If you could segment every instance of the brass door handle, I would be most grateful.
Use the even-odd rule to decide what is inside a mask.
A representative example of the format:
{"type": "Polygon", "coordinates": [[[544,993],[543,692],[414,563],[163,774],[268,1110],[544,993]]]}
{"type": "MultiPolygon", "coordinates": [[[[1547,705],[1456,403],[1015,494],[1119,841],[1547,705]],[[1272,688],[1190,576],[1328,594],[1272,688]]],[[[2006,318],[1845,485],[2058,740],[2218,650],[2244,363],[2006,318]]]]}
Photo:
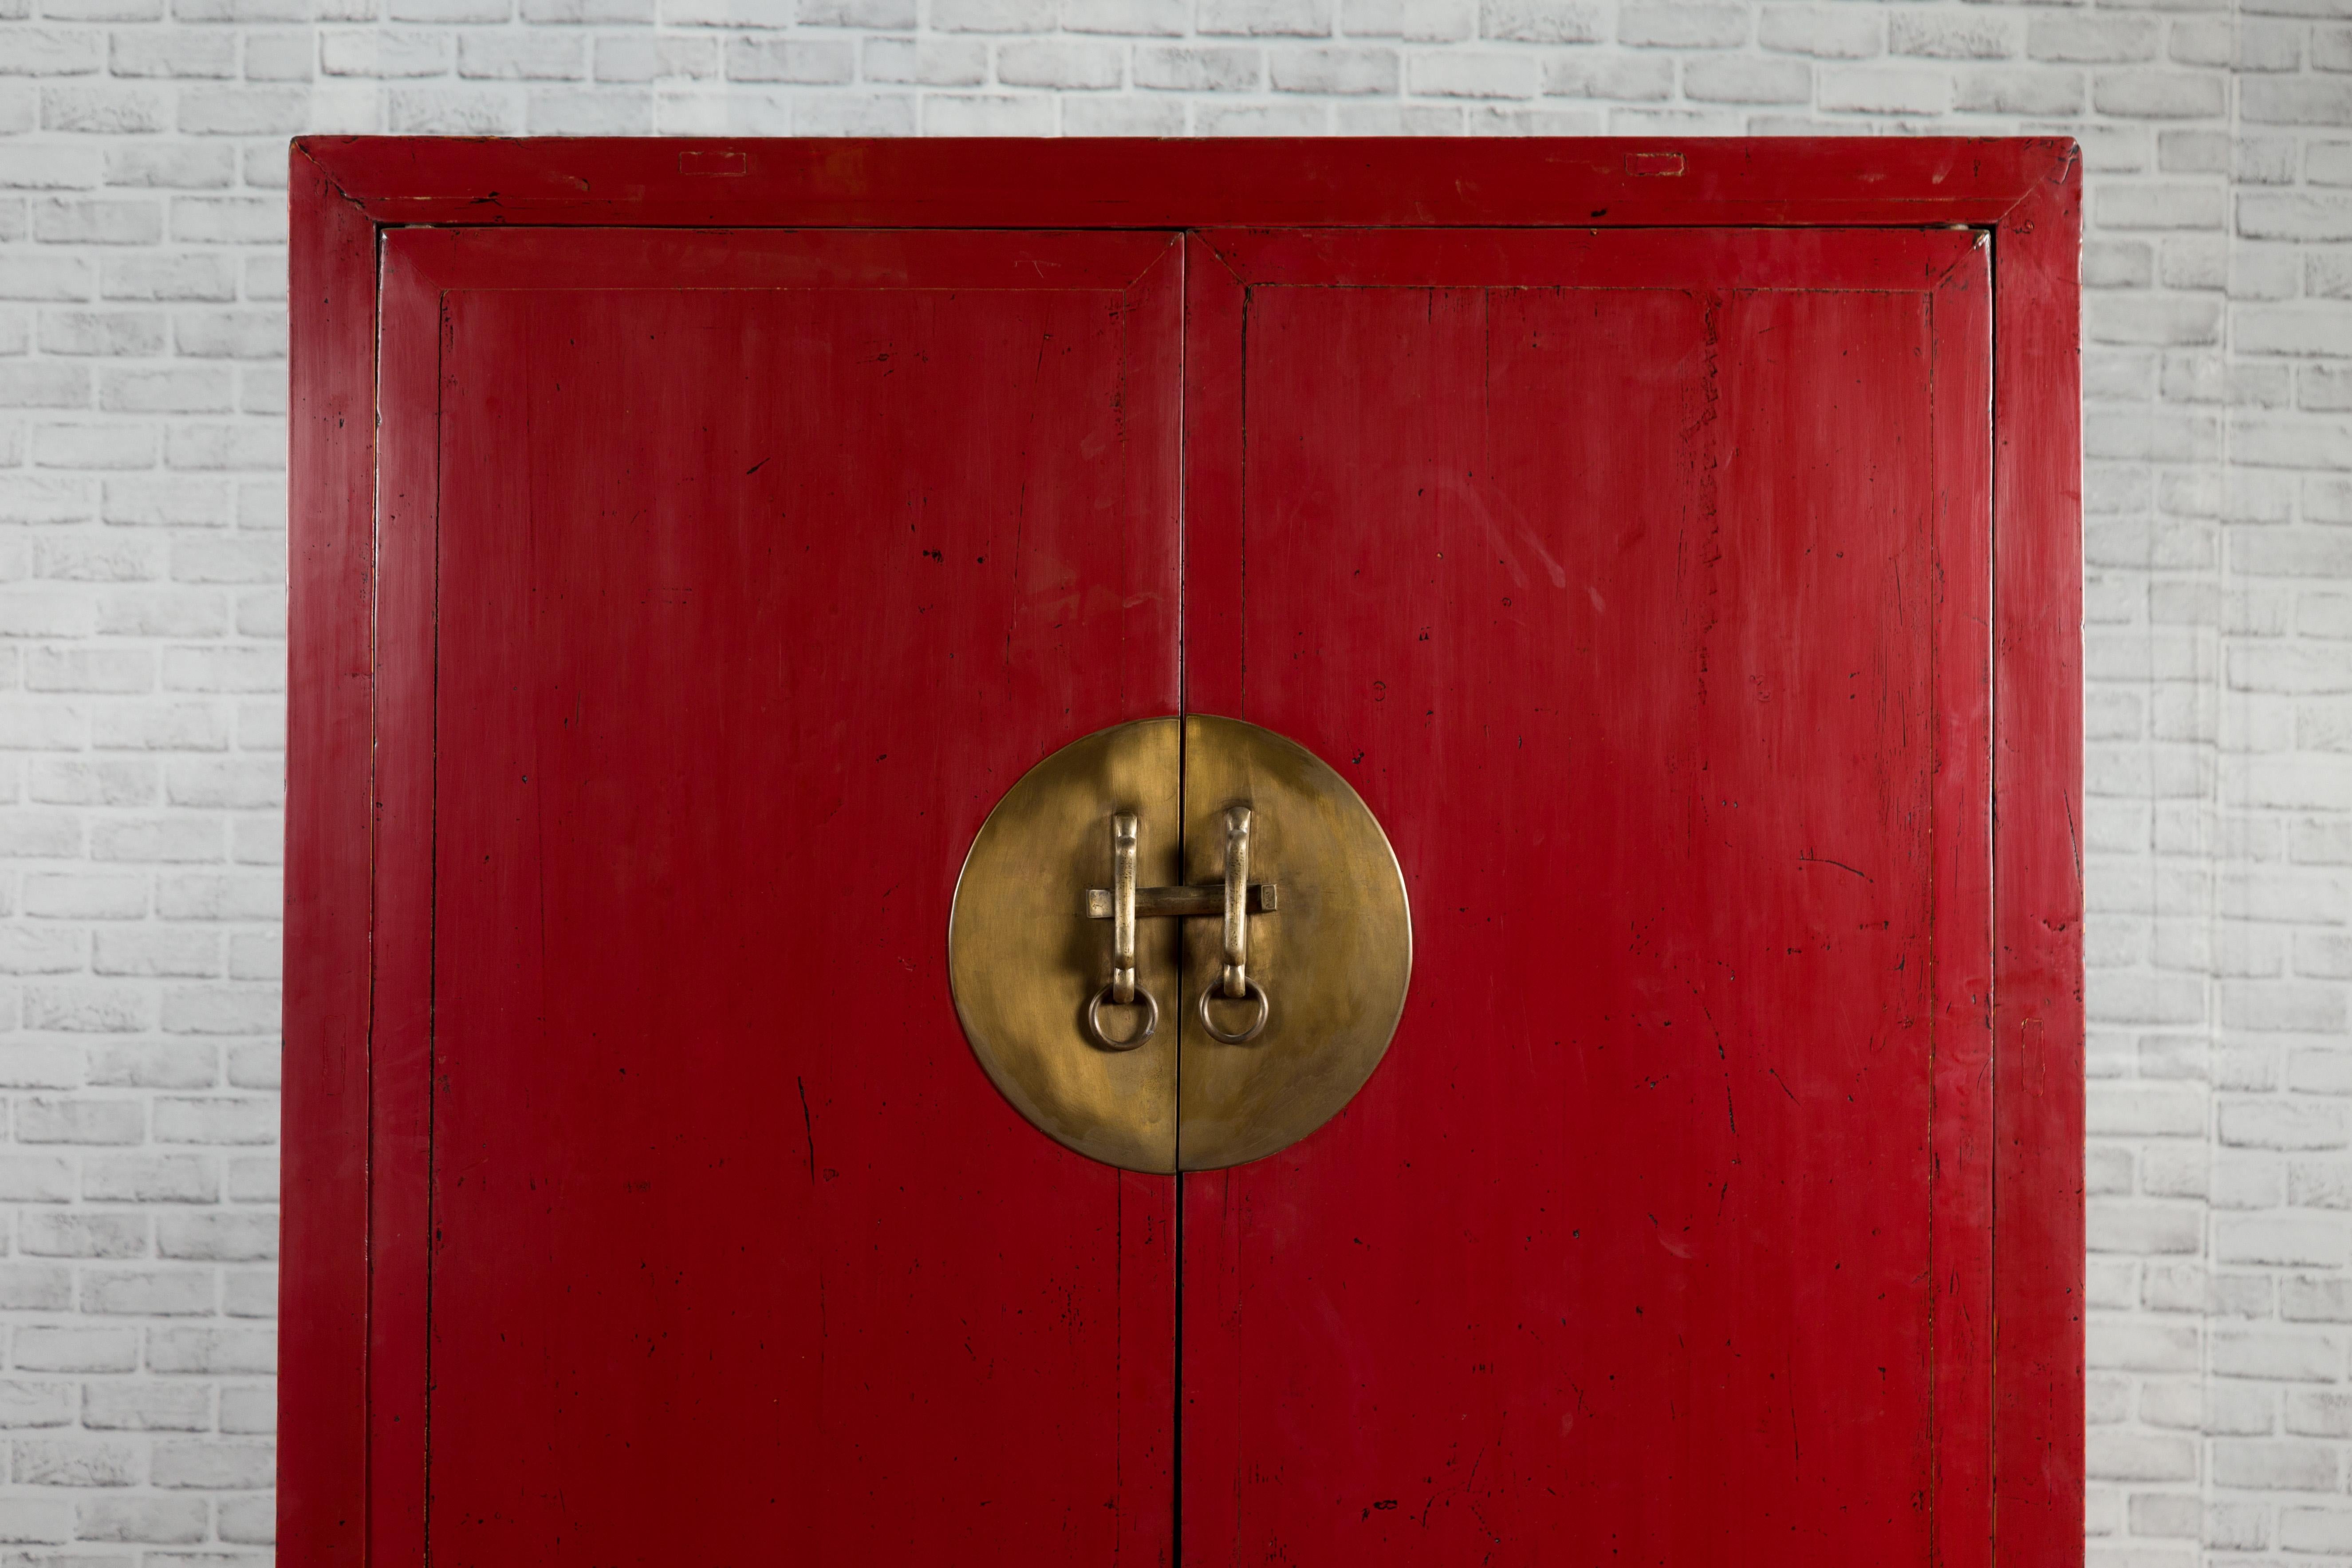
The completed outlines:
{"type": "Polygon", "coordinates": [[[1217,992],[1233,1000],[1256,1000],[1255,1019],[1237,1034],[1221,1029],[1211,1015],[1212,988],[1203,986],[1197,1005],[1202,1026],[1213,1039],[1225,1044],[1244,1044],[1259,1037],[1270,1016],[1270,1002],[1262,985],[1247,977],[1247,879],[1249,868],[1252,808],[1235,805],[1225,811],[1225,851],[1223,914],[1223,969],[1217,992]]]}
{"type": "Polygon", "coordinates": [[[1103,1003],[1129,1004],[1135,1000],[1136,919],[1222,916],[1223,965],[1218,986],[1202,988],[1198,1007],[1202,1026],[1213,1038],[1227,1044],[1245,1044],[1261,1034],[1271,1013],[1265,988],[1246,976],[1248,916],[1273,912],[1279,905],[1276,885],[1248,883],[1252,807],[1235,805],[1225,811],[1225,854],[1223,886],[1137,888],[1135,873],[1139,824],[1133,813],[1118,813],[1112,816],[1113,888],[1087,889],[1089,917],[1113,921],[1112,980],[1087,1006],[1085,1025],[1097,1045],[1110,1050],[1132,1049],[1150,1038],[1158,1022],[1158,1006],[1147,989],[1141,993],[1148,1015],[1142,1030],[1127,1040],[1114,1040],[1102,1030],[1098,1013],[1103,1003]],[[1209,1011],[1213,991],[1233,1000],[1255,1000],[1254,1021],[1237,1034],[1220,1029],[1209,1011]]]}
{"type": "Polygon", "coordinates": [[[1208,1170],[1241,1163],[1297,1142],[1333,1118],[1373,1073],[1402,1016],[1412,963],[1412,917],[1401,867],[1375,816],[1346,778],[1296,742],[1238,719],[1192,714],[1138,720],[1076,739],[1035,763],[1005,788],[971,840],[949,911],[948,967],[954,1008],[979,1065],[1020,1116],[1073,1151],[1133,1171],[1208,1170]]]}
{"type": "Polygon", "coordinates": [[[1136,977],[1137,861],[1139,823],[1133,813],[1117,813],[1111,818],[1114,887],[1109,890],[1090,889],[1090,895],[1105,894],[1113,925],[1111,980],[1090,1001],[1084,1014],[1087,1029],[1097,1045],[1108,1050],[1132,1050],[1150,1040],[1159,1022],[1159,1004],[1148,988],[1139,988],[1136,977]],[[1147,1012],[1140,1028],[1127,1039],[1115,1039],[1102,1028],[1101,1009],[1106,1001],[1119,1005],[1132,1005],[1139,997],[1147,1012]]]}

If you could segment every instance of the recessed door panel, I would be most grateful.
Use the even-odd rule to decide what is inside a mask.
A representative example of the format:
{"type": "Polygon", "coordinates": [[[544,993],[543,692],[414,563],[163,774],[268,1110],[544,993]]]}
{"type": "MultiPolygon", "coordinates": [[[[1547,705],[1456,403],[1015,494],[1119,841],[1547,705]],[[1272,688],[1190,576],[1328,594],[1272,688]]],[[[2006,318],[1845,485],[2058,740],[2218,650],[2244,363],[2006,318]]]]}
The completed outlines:
{"type": "Polygon", "coordinates": [[[436,724],[428,1488],[431,1560],[457,1565],[1150,1561],[1167,1543],[1173,1354],[1171,1188],[1087,1160],[1035,1134],[988,1083],[960,1035],[945,976],[944,930],[961,850],[1004,787],[1071,735],[1175,708],[1178,246],[1166,236],[488,236],[420,258],[442,278],[436,724]]]}
{"type": "Polygon", "coordinates": [[[1210,235],[1194,287],[1191,395],[1242,455],[1224,470],[1195,461],[1187,589],[1189,703],[1288,733],[1341,770],[1388,827],[1411,891],[1416,956],[1405,1019],[1382,1065],[1344,1112],[1297,1146],[1186,1184],[1183,1553],[1187,1563],[1919,1564],[1988,1561],[1989,1246],[1989,267],[1976,235],[1699,233],[1636,235],[1210,235]]]}

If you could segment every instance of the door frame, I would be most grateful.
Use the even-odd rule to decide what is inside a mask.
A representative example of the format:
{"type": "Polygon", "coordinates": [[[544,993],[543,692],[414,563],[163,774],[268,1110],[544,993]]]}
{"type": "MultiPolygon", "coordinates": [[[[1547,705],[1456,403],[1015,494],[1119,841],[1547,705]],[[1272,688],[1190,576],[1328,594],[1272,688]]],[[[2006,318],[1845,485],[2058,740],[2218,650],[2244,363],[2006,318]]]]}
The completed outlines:
{"type": "Polygon", "coordinates": [[[290,570],[278,1552],[289,1568],[367,1563],[371,1364],[403,1350],[376,1341],[371,1321],[373,1105],[370,1073],[381,976],[414,956],[378,950],[375,870],[380,844],[377,431],[383,235],[395,226],[933,227],[986,228],[1970,226],[1990,235],[1993,280],[1994,1359],[1991,1445],[1999,1562],[2079,1563],[2084,1546],[2084,1082],[2079,292],[2081,160],[2066,138],[1003,140],[520,139],[310,137],[290,148],[290,570]]]}

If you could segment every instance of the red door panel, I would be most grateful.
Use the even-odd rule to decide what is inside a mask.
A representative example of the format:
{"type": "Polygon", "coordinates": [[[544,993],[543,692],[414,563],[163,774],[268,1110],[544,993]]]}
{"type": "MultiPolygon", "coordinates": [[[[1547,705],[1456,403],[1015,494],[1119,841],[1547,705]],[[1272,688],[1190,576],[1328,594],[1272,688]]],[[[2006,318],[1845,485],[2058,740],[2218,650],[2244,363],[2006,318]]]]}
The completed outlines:
{"type": "Polygon", "coordinates": [[[379,1300],[420,1336],[430,1453],[416,1453],[432,1562],[463,1565],[1155,1562],[1167,1550],[1174,1344],[1172,1186],[1092,1163],[1036,1135],[995,1093],[961,1037],[948,995],[942,934],[962,847],[1008,783],[1076,734],[1174,709],[1181,246],[1168,236],[719,235],[401,237],[387,359],[416,361],[415,334],[438,333],[437,412],[436,638],[431,705],[431,1073],[426,1174],[431,1244],[394,1256],[379,1300]]]}
{"type": "Polygon", "coordinates": [[[1986,248],[1969,233],[1715,232],[1589,236],[1213,234],[1197,242],[1192,292],[1188,705],[1281,730],[1341,768],[1386,825],[1411,886],[1417,953],[1407,1016],[1382,1066],[1347,1112],[1283,1155],[1185,1183],[1182,1549],[1187,1563],[1982,1563],[1990,1557],[1990,279],[1986,248]]]}

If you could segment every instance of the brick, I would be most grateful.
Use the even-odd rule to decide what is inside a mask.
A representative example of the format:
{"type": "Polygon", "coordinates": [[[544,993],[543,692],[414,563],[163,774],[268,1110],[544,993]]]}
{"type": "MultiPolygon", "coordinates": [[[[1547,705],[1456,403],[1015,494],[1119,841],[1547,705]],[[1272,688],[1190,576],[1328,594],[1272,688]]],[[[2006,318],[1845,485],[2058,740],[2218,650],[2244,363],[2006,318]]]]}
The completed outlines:
{"type": "Polygon", "coordinates": [[[231,1433],[270,1433],[276,1430],[277,1402],[274,1387],[264,1386],[226,1386],[220,1394],[220,1430],[231,1433]]]}
{"type": "Polygon", "coordinates": [[[268,1487],[274,1476],[274,1448],[269,1443],[233,1442],[215,1439],[203,1442],[167,1440],[155,1443],[152,1458],[152,1482],[157,1488],[176,1489],[251,1489],[268,1487]]]}
{"type": "Polygon", "coordinates": [[[78,1504],[76,1536],[81,1541],[158,1543],[192,1543],[205,1542],[211,1533],[210,1508],[202,1497],[179,1498],[143,1496],[95,1499],[78,1504]]]}
{"type": "Polygon", "coordinates": [[[82,1387],[81,1424],[86,1427],[102,1430],[160,1431],[205,1431],[213,1426],[214,1390],[203,1384],[166,1383],[130,1383],[100,1381],[88,1384],[82,1387]]]}
{"type": "Polygon", "coordinates": [[[1341,0],[1340,31],[1351,37],[1400,37],[1410,41],[1438,42],[1465,39],[1477,33],[1478,0],[1341,0]]]}
{"type": "Polygon", "coordinates": [[[75,813],[0,809],[0,855],[21,858],[81,858],[84,847],[80,816],[75,813]]]}
{"type": "Polygon", "coordinates": [[[712,37],[615,35],[597,38],[594,45],[594,75],[598,80],[624,82],[716,79],[719,70],[719,41],[712,37]]]}
{"type": "Polygon", "coordinates": [[[1547,95],[1570,98],[1627,100],[1663,100],[1672,97],[1675,90],[1675,64],[1671,58],[1661,56],[1581,56],[1564,54],[1545,60],[1543,90],[1547,95]]]}
{"type": "Polygon", "coordinates": [[[586,39],[557,33],[522,31],[467,33],[458,38],[457,75],[467,79],[578,80],[586,79],[586,39]]]}
{"type": "Polygon", "coordinates": [[[2327,1033],[2342,1031],[2347,1022],[2346,993],[2342,987],[2271,980],[2226,983],[2222,987],[2221,1018],[2226,1026],[2256,1031],[2327,1033]]]}
{"type": "Polygon", "coordinates": [[[19,1369],[47,1372],[120,1373],[137,1369],[141,1337],[135,1329],[26,1326],[17,1328],[12,1337],[13,1364],[19,1369]]]}
{"type": "Polygon", "coordinates": [[[2092,78],[2092,104],[2096,112],[2121,117],[2161,119],[2214,119],[2226,112],[2226,87],[2221,78],[2210,73],[2145,69],[2100,71],[2092,78]]]}
{"type": "Polygon", "coordinates": [[[99,71],[104,65],[104,37],[91,29],[11,27],[7,50],[0,53],[0,75],[39,76],[87,75],[99,71]]]}
{"type": "Polygon", "coordinates": [[[795,13],[795,23],[803,27],[821,26],[889,29],[912,29],[919,24],[916,0],[802,0],[795,13]]]}
{"type": "Polygon", "coordinates": [[[999,47],[995,58],[998,81],[1013,87],[1045,87],[1081,90],[1116,89],[1123,83],[1126,52],[1118,45],[1073,40],[1042,39],[1008,42],[999,47]]]}
{"type": "Polygon", "coordinates": [[[191,1328],[157,1328],[149,1336],[148,1360],[152,1371],[169,1373],[263,1373],[274,1371],[276,1352],[274,1332],[257,1329],[204,1329],[191,1328]]]}
{"type": "Polygon", "coordinates": [[[91,399],[92,377],[88,368],[79,365],[44,361],[12,363],[0,363],[0,408],[78,408],[87,406],[91,399]]]}
{"type": "Polygon", "coordinates": [[[1874,58],[1884,52],[1886,26],[1885,16],[1875,7],[1841,5],[1766,5],[1757,10],[1757,41],[1764,49],[1830,58],[1856,59],[1874,58]]]}
{"type": "Polygon", "coordinates": [[[1952,82],[1948,72],[1923,68],[1882,66],[1825,65],[1821,68],[1816,103],[1823,110],[1883,114],[1932,115],[1944,113],[1952,102],[1952,82]]]}
{"type": "Polygon", "coordinates": [[[1416,52],[1407,61],[1407,78],[1411,92],[1426,97],[1476,99],[1519,99],[1534,97],[1541,88],[1541,64],[1528,54],[1449,49],[1416,52]]]}
{"type": "Polygon", "coordinates": [[[2279,1544],[2288,1552],[2352,1553],[2352,1508],[2285,1508],[2279,1512],[2279,1544]]]}
{"type": "Polygon", "coordinates": [[[94,1087],[152,1088],[203,1089],[217,1087],[220,1081],[218,1053],[204,1041],[111,1040],[99,1043],[87,1051],[87,1082],[94,1087]]]}
{"type": "MultiPolygon", "coordinates": [[[[89,1201],[148,1205],[218,1202],[221,1194],[221,1182],[216,1157],[206,1155],[140,1153],[86,1157],[83,1163],[82,1195],[89,1201]]],[[[136,1249],[127,1253],[107,1252],[103,1256],[145,1256],[147,1230],[142,1218],[138,1227],[136,1249]]]]}
{"type": "Polygon", "coordinates": [[[1951,14],[1938,12],[1895,10],[1888,18],[1888,48],[1895,55],[1944,58],[2002,59],[2021,52],[2022,27],[2018,18],[1985,10],[1951,14]]]}
{"type": "Polygon", "coordinates": [[[186,28],[119,30],[108,36],[107,67],[118,78],[151,77],[186,79],[224,79],[236,77],[237,39],[234,33],[209,34],[186,28]]]}
{"type": "Polygon", "coordinates": [[[235,1202],[274,1204],[280,1199],[279,1161],[270,1156],[239,1156],[229,1161],[229,1198],[235,1202]]]}
{"type": "Polygon", "coordinates": [[[1952,107],[1967,112],[2053,116],[2072,116],[2081,113],[2086,86],[2081,72],[2053,68],[2018,66],[1969,68],[1958,73],[1952,107]]]}
{"type": "Polygon", "coordinates": [[[2203,1246],[2201,1213],[2186,1205],[2132,1202],[2101,1201],[2090,1204],[2087,1223],[2090,1249],[2095,1252],[2117,1252],[2138,1256],[2195,1253],[2203,1246]]]}
{"type": "Polygon", "coordinates": [[[87,259],[79,257],[0,254],[0,300],[80,300],[90,297],[94,289],[97,272],[87,259]]]}
{"type": "Polygon", "coordinates": [[[223,1273],[223,1310],[230,1317],[254,1320],[275,1319],[278,1303],[279,1281],[277,1269],[269,1268],[229,1268],[223,1273]]]}
{"type": "Polygon", "coordinates": [[[1042,136],[1053,132],[1055,101],[1044,94],[1020,96],[1005,94],[963,95],[940,93],[927,97],[923,106],[923,134],[947,136],[1042,136]]]}
{"type": "Polygon", "coordinates": [[[394,133],[483,135],[514,134],[520,125],[515,100],[504,90],[467,88],[394,88],[386,94],[386,121],[394,133]]]}
{"type": "Polygon", "coordinates": [[[273,1543],[276,1517],[274,1500],[266,1496],[222,1498],[216,1507],[218,1538],[226,1542],[267,1545],[273,1543]]]}
{"type": "Polygon", "coordinates": [[[177,874],[159,878],[155,891],[155,912],[167,920],[275,921],[282,914],[282,900],[275,877],[233,872],[217,874],[177,874]]]}
{"type": "Polygon", "coordinates": [[[2095,217],[2098,223],[2118,229],[2221,229],[2226,210],[2224,193],[2217,187],[2180,183],[2105,186],[2095,202],[2095,217]]]}
{"type": "Polygon", "coordinates": [[[1137,87],[1185,91],[1231,91],[1255,90],[1260,87],[1264,69],[1264,51],[1253,47],[1225,46],[1138,46],[1133,58],[1134,79],[1137,87]]]}
{"type": "Polygon", "coordinates": [[[326,31],[320,36],[320,67],[325,75],[389,79],[444,76],[454,68],[457,41],[446,33],[417,30],[373,28],[363,31],[326,31]]]}
{"type": "MultiPolygon", "coordinates": [[[[1333,0],[1197,0],[1196,25],[1201,33],[1212,35],[1328,37],[1333,32],[1333,0]]],[[[1017,4],[1017,0],[996,0],[1000,4],[1017,4]]]]}
{"type": "Polygon", "coordinates": [[[2293,1267],[2339,1268],[2348,1261],[2344,1221],[2330,1215],[2255,1215],[2222,1216],[2216,1221],[2216,1256],[2228,1262],[2293,1267]]]}
{"type": "Polygon", "coordinates": [[[2235,312],[2237,345],[2245,353],[2303,355],[2352,355],[2352,313],[2342,310],[2286,306],[2249,306],[2235,312]]]}
{"type": "Polygon", "coordinates": [[[0,1428],[36,1428],[70,1426],[74,1421],[74,1385],[69,1382],[0,1379],[0,1428]]]}
{"type": "MultiPolygon", "coordinates": [[[[20,1143],[130,1144],[142,1142],[145,1135],[145,1110],[137,1100],[60,1100],[36,1097],[18,1100],[15,1110],[15,1136],[20,1143]]],[[[136,1001],[125,1004],[127,1010],[140,1012],[136,1001]]]]}
{"type": "Polygon", "coordinates": [[[2329,1381],[2339,1375],[2346,1363],[2346,1340],[2343,1335],[2313,1329],[2220,1329],[2211,1337],[2211,1367],[2219,1376],[2283,1380],[2329,1381]]]}
{"type": "Polygon", "coordinates": [[[2250,123],[2335,126],[2352,126],[2352,83],[2302,77],[2277,78],[2244,77],[2239,83],[2240,115],[2250,123]]]}
{"type": "Polygon", "coordinates": [[[864,75],[868,81],[914,83],[940,86],[982,85],[988,79],[987,46],[969,39],[870,39],[865,45],[864,75]]]}
{"type": "MultiPolygon", "coordinates": [[[[91,858],[102,860],[179,863],[215,861],[223,858],[220,823],[185,814],[150,819],[110,820],[94,825],[91,841],[91,858]]],[[[99,973],[152,973],[182,972],[176,969],[154,969],[161,950],[152,944],[167,933],[140,931],[107,932],[98,952],[99,973]]],[[[168,932],[175,942],[210,943],[212,939],[201,932],[168,932]]]]}
{"type": "Polygon", "coordinates": [[[1577,44],[1600,42],[1607,37],[1608,16],[1604,7],[1579,0],[1481,0],[1479,34],[1487,38],[1546,44],[1577,44]]]}
{"type": "Polygon", "coordinates": [[[70,1310],[73,1305],[73,1276],[71,1270],[55,1265],[0,1264],[0,1310],[33,1312],[61,1312],[70,1310]]]}
{"type": "Polygon", "coordinates": [[[2154,1481],[2195,1479],[2197,1472],[2197,1446],[2191,1438],[2095,1430],[2089,1435],[2085,1460],[2089,1475],[2099,1480],[2154,1481]]]}
{"type": "Polygon", "coordinates": [[[1275,49],[1269,56],[1271,85],[1278,91],[1341,95],[1367,94],[1391,95],[1400,89],[1402,67],[1395,50],[1385,48],[1320,47],[1275,49]]]}
{"type": "MultiPolygon", "coordinates": [[[[69,1159],[46,1154],[0,1153],[0,1200],[11,1203],[59,1203],[70,1201],[74,1194],[74,1164],[69,1159]]],[[[20,1217],[20,1227],[32,1227],[44,1217],[27,1213],[20,1217]]]]}
{"type": "MultiPolygon", "coordinates": [[[[61,1542],[71,1539],[74,1522],[71,1504],[64,1500],[27,1497],[0,1498],[0,1543],[27,1544],[61,1542]]],[[[59,1568],[68,1568],[68,1560],[58,1560],[59,1568]]],[[[100,1564],[97,1568],[118,1568],[113,1564],[100,1564]]],[[[28,1568],[37,1560],[27,1558],[28,1568]]],[[[69,1568],[82,1568],[82,1564],[73,1563],[69,1568]]]]}
{"type": "Polygon", "coordinates": [[[2324,1445],[2293,1440],[2224,1440],[2212,1444],[2212,1480],[2221,1487],[2279,1490],[2335,1490],[2338,1484],[2338,1468],[2334,1452],[2324,1445]]]}
{"type": "Polygon", "coordinates": [[[81,1310],[88,1313],[150,1316],[209,1315],[215,1310],[216,1290],[211,1270],[196,1269],[86,1270],[82,1279],[81,1310]]]}
{"type": "Polygon", "coordinates": [[[730,40],[726,50],[725,68],[729,79],[803,83],[835,83],[852,80],[856,68],[854,47],[844,42],[746,37],[730,40]]]}
{"type": "Polygon", "coordinates": [[[2192,1371],[2201,1364],[2203,1336],[2198,1328],[2189,1324],[2102,1318],[2087,1353],[2091,1366],[2147,1373],[2192,1371]]]}
{"type": "Polygon", "coordinates": [[[1293,101],[1286,102],[1241,104],[1204,103],[1194,107],[1193,132],[1200,136],[1284,136],[1325,134],[1328,127],[1329,107],[1319,103],[1293,101]]]}
{"type": "Polygon", "coordinates": [[[1620,8],[1617,40],[1626,46],[1702,49],[1736,47],[1748,41],[1751,24],[1749,9],[1742,6],[1694,4],[1670,5],[1629,4],[1620,8]]]}
{"type": "Polygon", "coordinates": [[[191,1099],[163,1097],[154,1101],[154,1137],[158,1142],[211,1144],[251,1144],[274,1142],[278,1132],[277,1105],[272,1100],[226,1097],[191,1099]]]}
{"type": "Polygon", "coordinates": [[[157,803],[159,783],[155,763],[146,759],[70,757],[34,759],[28,774],[27,792],[36,802],[100,805],[150,805],[157,803]]]}
{"type": "Polygon", "coordinates": [[[140,83],[77,83],[45,88],[40,96],[42,127],[45,131],[68,134],[130,135],[154,133],[169,129],[172,103],[166,91],[140,83]]]}
{"type": "Polygon", "coordinates": [[[2095,64],[2145,61],[2157,58],[2163,25],[2155,18],[2112,15],[2055,14],[2032,16],[2028,26],[2025,54],[2032,59],[2055,62],[2095,64]]]}
{"type": "Polygon", "coordinates": [[[932,0],[930,26],[942,31],[969,31],[1000,33],[1034,33],[1052,31],[1056,22],[1055,0],[932,0]]]}
{"type": "Polygon", "coordinates": [[[1717,57],[1702,57],[1686,61],[1682,68],[1683,93],[1690,100],[1753,103],[1804,103],[1811,100],[1812,88],[1811,68],[1801,60],[1717,57]]]}

